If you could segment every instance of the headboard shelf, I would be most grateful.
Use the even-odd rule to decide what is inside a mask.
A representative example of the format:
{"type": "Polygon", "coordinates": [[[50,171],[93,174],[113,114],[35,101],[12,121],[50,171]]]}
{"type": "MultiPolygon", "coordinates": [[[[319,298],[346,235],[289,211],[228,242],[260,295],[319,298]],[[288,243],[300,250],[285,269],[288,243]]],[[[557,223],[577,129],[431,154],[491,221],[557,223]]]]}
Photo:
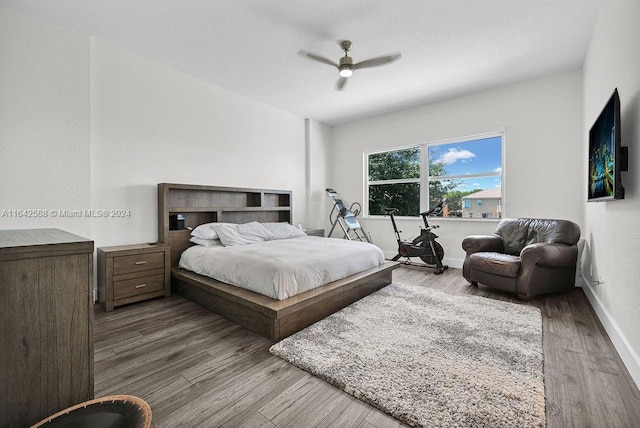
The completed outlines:
{"type": "MultiPolygon", "coordinates": [[[[253,212],[260,211],[290,211],[290,206],[275,206],[271,207],[267,206],[266,207],[260,206],[252,206],[250,207],[217,207],[216,210],[217,212],[232,211],[249,211],[253,212]]],[[[169,207],[169,213],[198,212],[211,212],[211,207],[169,207]]]]}
{"type": "Polygon", "coordinates": [[[159,241],[171,246],[172,250],[171,256],[174,266],[182,251],[189,246],[189,234],[182,230],[170,230],[170,215],[180,214],[184,221],[183,228],[194,228],[203,223],[216,222],[243,223],[252,221],[267,222],[292,222],[292,192],[287,190],[278,190],[197,185],[169,183],[159,183],[158,188],[158,211],[159,241]]]}

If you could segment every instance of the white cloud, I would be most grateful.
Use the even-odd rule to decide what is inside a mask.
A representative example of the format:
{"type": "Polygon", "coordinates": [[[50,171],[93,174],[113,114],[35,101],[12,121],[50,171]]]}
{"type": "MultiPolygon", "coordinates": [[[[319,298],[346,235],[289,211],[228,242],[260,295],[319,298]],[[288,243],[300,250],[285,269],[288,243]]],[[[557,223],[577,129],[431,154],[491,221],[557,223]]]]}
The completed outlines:
{"type": "Polygon", "coordinates": [[[475,154],[467,150],[459,149],[455,148],[451,148],[439,158],[438,161],[443,163],[446,165],[451,165],[459,160],[464,162],[475,157],[475,154]]]}
{"type": "Polygon", "coordinates": [[[495,169],[494,168],[494,172],[497,172],[499,173],[503,170],[501,169],[503,168],[499,167],[495,169]]]}

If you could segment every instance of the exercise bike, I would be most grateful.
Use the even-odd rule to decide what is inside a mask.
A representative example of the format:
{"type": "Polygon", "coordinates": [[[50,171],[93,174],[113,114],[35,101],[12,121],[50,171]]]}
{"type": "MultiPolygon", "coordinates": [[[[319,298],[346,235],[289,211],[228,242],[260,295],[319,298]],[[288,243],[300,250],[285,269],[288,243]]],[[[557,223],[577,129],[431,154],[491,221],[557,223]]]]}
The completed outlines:
{"type": "Polygon", "coordinates": [[[440,225],[429,226],[428,217],[434,215],[441,213],[444,207],[444,200],[441,200],[438,205],[430,210],[420,213],[424,223],[424,228],[420,227],[420,235],[411,241],[403,241],[397,228],[394,215],[398,210],[397,208],[388,208],[384,209],[386,215],[390,216],[392,222],[398,245],[398,254],[391,260],[396,261],[403,257],[407,258],[406,264],[411,264],[409,258],[414,257],[418,257],[425,263],[428,268],[434,269],[434,274],[442,274],[444,270],[448,269],[448,266],[441,263],[444,256],[444,249],[435,239],[439,237],[431,231],[440,225]]]}

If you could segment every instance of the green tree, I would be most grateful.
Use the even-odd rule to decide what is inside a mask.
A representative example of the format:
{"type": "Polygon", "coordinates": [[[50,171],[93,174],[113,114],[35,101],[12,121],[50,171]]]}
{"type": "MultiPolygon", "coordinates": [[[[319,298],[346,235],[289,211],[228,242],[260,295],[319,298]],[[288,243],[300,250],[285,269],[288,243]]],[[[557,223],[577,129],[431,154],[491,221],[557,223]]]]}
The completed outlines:
{"type": "MultiPolygon", "coordinates": [[[[433,208],[443,199],[447,200],[447,205],[449,205],[448,198],[449,193],[453,191],[460,184],[454,180],[436,180],[434,181],[430,181],[429,186],[429,208],[433,208]]],[[[429,173],[430,177],[439,177],[448,175],[446,168],[446,164],[442,162],[429,162],[429,173]]],[[[448,209],[451,209],[450,205],[448,209]]]]}
{"type": "Polygon", "coordinates": [[[396,184],[374,185],[369,186],[369,213],[372,215],[384,215],[386,208],[398,208],[396,215],[405,216],[416,216],[419,212],[419,183],[398,183],[396,184]]]}
{"type": "MultiPolygon", "coordinates": [[[[369,214],[374,215],[384,215],[384,209],[392,207],[399,210],[397,215],[406,216],[417,216],[420,211],[420,187],[418,182],[411,183],[375,184],[369,186],[369,214]]],[[[369,155],[369,181],[382,181],[387,180],[420,178],[420,148],[410,148],[389,152],[377,153],[369,155]]],[[[450,192],[454,190],[458,183],[452,180],[436,180],[429,183],[429,207],[433,207],[450,192]]],[[[447,176],[446,166],[443,162],[429,162],[429,176],[447,176]]]]}
{"type": "MultiPolygon", "coordinates": [[[[386,180],[420,178],[420,151],[418,147],[400,150],[373,154],[369,155],[369,181],[381,181],[386,180]]],[[[369,186],[369,213],[373,215],[383,215],[385,208],[398,208],[398,215],[416,215],[419,210],[419,183],[396,183],[394,184],[375,184],[369,186]]]]}
{"type": "Polygon", "coordinates": [[[416,178],[420,178],[420,148],[410,148],[396,151],[377,153],[369,155],[369,181],[416,178]]]}

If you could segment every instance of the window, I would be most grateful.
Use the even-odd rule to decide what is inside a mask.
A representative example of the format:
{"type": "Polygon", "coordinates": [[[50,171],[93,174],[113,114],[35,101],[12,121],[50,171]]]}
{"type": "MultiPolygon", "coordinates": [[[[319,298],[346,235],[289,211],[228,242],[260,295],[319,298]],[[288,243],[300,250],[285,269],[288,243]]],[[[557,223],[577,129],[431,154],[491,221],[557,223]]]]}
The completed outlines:
{"type": "Polygon", "coordinates": [[[369,195],[369,215],[383,215],[386,207],[394,207],[399,209],[397,215],[406,216],[415,215],[420,212],[420,148],[414,147],[405,149],[370,154],[368,157],[369,181],[368,191],[369,195]]]}
{"type": "Polygon", "coordinates": [[[446,208],[441,215],[445,217],[489,218],[502,218],[502,153],[503,133],[494,133],[480,136],[422,144],[415,146],[377,152],[365,153],[367,181],[366,189],[367,215],[383,215],[385,208],[393,207],[399,209],[397,216],[418,216],[420,212],[432,208],[442,199],[446,200],[446,208]],[[478,212],[471,212],[471,207],[476,207],[478,212]]]}

